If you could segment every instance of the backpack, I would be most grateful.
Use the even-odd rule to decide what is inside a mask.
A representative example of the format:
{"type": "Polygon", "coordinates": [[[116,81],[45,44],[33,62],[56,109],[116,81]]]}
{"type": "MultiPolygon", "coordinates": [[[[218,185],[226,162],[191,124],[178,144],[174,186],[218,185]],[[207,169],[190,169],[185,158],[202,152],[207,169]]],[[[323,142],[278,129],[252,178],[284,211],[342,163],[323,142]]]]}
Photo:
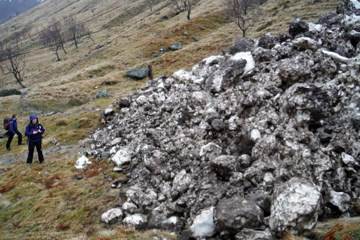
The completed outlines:
{"type": "Polygon", "coordinates": [[[10,123],[11,119],[6,117],[3,121],[3,127],[5,130],[9,130],[10,128],[10,123]]]}

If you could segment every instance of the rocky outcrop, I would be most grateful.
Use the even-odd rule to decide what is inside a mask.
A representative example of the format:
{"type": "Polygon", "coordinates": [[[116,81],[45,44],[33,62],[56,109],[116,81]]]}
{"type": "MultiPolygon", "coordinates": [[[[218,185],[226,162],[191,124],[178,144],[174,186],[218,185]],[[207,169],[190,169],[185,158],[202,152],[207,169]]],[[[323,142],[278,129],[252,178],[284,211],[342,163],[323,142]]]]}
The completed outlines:
{"type": "Polygon", "coordinates": [[[356,214],[356,208],[350,205],[360,196],[359,164],[360,148],[358,132],[360,128],[359,61],[360,47],[352,44],[345,33],[354,30],[359,21],[351,1],[347,1],[340,14],[329,14],[315,24],[297,20],[292,23],[288,34],[279,36],[267,35],[260,41],[241,40],[231,54],[208,57],[188,71],[180,70],[168,77],[163,77],[150,82],[148,86],[116,103],[116,113],[106,128],[97,130],[92,137],[89,154],[99,159],[111,159],[115,164],[117,171],[123,171],[128,177],[120,202],[125,218],[121,223],[138,227],[155,227],[180,232],[181,236],[218,239],[276,239],[286,231],[298,234],[312,230],[318,219],[348,214],[356,214]]]}

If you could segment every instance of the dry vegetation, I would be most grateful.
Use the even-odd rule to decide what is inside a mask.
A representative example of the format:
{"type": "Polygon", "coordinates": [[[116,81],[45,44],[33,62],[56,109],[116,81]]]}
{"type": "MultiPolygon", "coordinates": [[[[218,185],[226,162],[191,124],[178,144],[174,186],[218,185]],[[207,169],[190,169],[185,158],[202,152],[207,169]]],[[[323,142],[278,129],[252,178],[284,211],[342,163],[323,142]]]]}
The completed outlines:
{"type": "MultiPolygon", "coordinates": [[[[193,8],[192,19],[188,21],[185,14],[173,15],[170,9],[164,6],[163,1],[157,1],[151,12],[141,1],[103,1],[99,5],[97,0],[76,1],[72,0],[48,0],[47,2],[11,21],[0,26],[1,38],[21,29],[23,21],[33,25],[31,32],[33,36],[44,27],[44,19],[58,19],[75,14],[79,21],[87,22],[95,41],[83,39],[78,50],[68,42],[65,47],[70,51],[57,63],[53,53],[31,41],[27,42],[30,52],[27,57],[27,74],[24,84],[31,87],[23,97],[16,96],[0,98],[0,118],[15,112],[19,115],[20,129],[24,128],[29,113],[35,111],[47,112],[59,111],[53,116],[41,116],[41,120],[47,129],[44,148],[52,148],[55,141],[63,145],[72,145],[66,153],[53,152],[46,156],[48,162],[43,166],[36,165],[31,168],[23,165],[26,146],[14,147],[13,152],[19,163],[0,167],[0,199],[5,198],[12,203],[9,208],[0,207],[0,235],[6,239],[70,239],[74,237],[86,239],[147,239],[167,233],[151,232],[139,232],[118,227],[107,228],[99,222],[100,213],[115,203],[118,191],[109,190],[110,182],[106,175],[117,179],[106,162],[96,163],[84,173],[79,173],[74,170],[74,161],[77,157],[77,142],[84,138],[99,125],[100,110],[110,104],[116,98],[127,94],[144,86],[145,81],[132,81],[124,77],[125,71],[131,67],[152,63],[155,76],[170,74],[178,68],[187,68],[208,55],[218,53],[232,44],[234,37],[241,34],[236,25],[223,15],[222,0],[202,0],[193,8]],[[169,47],[173,42],[180,42],[185,46],[181,50],[157,56],[161,47],[169,47]],[[111,94],[111,98],[95,99],[96,92],[105,89],[111,94]],[[159,20],[163,16],[168,16],[169,20],[159,20]],[[79,174],[84,178],[77,180],[79,174]],[[97,45],[104,46],[97,49],[97,45]]],[[[325,0],[310,5],[308,0],[270,0],[260,8],[261,13],[249,32],[249,36],[259,36],[269,31],[274,32],[287,31],[286,25],[296,16],[313,19],[325,12],[335,9],[337,0],[325,0]]],[[[4,141],[0,139],[0,159],[7,154],[3,149],[4,141]]],[[[8,82],[13,81],[10,76],[0,76],[8,82]]]]}

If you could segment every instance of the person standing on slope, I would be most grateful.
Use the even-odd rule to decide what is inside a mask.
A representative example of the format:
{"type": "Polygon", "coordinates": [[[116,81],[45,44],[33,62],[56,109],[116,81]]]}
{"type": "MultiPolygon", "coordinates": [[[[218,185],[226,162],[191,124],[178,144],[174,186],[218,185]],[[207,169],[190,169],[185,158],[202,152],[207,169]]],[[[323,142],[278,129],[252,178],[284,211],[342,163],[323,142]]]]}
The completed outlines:
{"type": "Polygon", "coordinates": [[[15,135],[15,133],[18,137],[18,145],[21,145],[22,143],[22,134],[19,132],[17,124],[17,119],[15,113],[9,121],[9,128],[7,134],[8,138],[6,146],[6,148],[9,152],[11,149],[11,143],[15,135]]]}
{"type": "Polygon", "coordinates": [[[45,131],[45,128],[40,124],[37,116],[35,115],[31,115],[30,118],[30,122],[27,126],[25,132],[26,137],[27,135],[28,141],[28,151],[29,149],[27,160],[27,164],[31,164],[33,160],[34,150],[36,148],[38,155],[39,162],[42,163],[44,162],[44,159],[42,151],[42,138],[45,131]]]}

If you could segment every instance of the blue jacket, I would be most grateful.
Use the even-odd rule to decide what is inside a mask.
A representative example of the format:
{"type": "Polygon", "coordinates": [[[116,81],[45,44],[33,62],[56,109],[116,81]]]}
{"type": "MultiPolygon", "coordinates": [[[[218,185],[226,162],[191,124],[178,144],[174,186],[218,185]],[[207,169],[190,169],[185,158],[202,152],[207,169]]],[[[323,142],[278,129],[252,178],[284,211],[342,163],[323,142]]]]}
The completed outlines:
{"type": "Polygon", "coordinates": [[[9,133],[14,134],[15,134],[18,129],[17,124],[17,119],[15,118],[13,118],[10,120],[9,133]]]}
{"type": "Polygon", "coordinates": [[[30,122],[28,126],[27,126],[25,130],[25,134],[28,138],[29,143],[37,143],[41,142],[43,134],[44,134],[45,130],[45,129],[42,125],[38,123],[38,119],[35,115],[31,115],[30,118],[30,122]],[[37,120],[37,123],[35,124],[32,123],[33,118],[37,120]]]}

